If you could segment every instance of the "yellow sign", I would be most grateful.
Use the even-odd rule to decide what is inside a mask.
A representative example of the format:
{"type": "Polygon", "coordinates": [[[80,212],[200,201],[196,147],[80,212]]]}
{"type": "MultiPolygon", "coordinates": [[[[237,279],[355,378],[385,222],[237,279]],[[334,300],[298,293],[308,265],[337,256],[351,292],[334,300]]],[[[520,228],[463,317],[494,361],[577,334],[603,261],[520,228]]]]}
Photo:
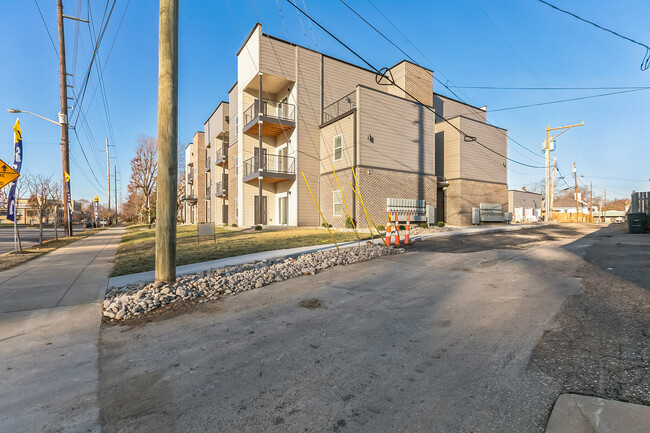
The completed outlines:
{"type": "Polygon", "coordinates": [[[13,168],[0,159],[0,189],[4,187],[16,179],[20,176],[13,168]]]}
{"type": "Polygon", "coordinates": [[[64,170],[64,174],[65,182],[69,182],[70,180],[70,175],[66,172],[64,170]]]}
{"type": "Polygon", "coordinates": [[[97,196],[94,197],[94,202],[99,202],[99,197],[97,196]]]}

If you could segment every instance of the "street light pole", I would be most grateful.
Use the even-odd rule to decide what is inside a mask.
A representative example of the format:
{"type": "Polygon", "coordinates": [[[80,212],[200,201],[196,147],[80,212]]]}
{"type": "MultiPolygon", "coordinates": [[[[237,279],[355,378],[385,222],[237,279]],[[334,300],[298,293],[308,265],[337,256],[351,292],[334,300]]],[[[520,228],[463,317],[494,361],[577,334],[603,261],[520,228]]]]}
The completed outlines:
{"type": "MultiPolygon", "coordinates": [[[[64,223],[66,236],[72,236],[72,222],[70,219],[71,212],[69,208],[70,201],[68,195],[70,188],[66,187],[66,177],[66,173],[70,174],[69,163],[69,142],[67,92],[67,77],[65,48],[63,7],[62,0],[57,0],[57,14],[58,22],[59,44],[60,76],[61,110],[59,117],[62,130],[61,138],[62,154],[63,199],[64,211],[64,223]]],[[[71,185],[68,180],[67,185],[71,185]]]]}

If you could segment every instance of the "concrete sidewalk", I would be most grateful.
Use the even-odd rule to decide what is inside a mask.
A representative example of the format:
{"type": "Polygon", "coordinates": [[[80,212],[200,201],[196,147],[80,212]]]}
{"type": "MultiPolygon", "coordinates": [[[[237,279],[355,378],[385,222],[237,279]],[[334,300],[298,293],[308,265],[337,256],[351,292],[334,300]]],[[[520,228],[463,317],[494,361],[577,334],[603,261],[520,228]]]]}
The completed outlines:
{"type": "MultiPolygon", "coordinates": [[[[190,264],[177,267],[176,271],[178,276],[196,273],[228,266],[234,266],[255,261],[279,259],[300,254],[310,253],[337,248],[333,243],[324,245],[300,247],[287,249],[275,250],[261,252],[190,264]]],[[[415,235],[411,236],[411,241],[415,242],[434,237],[444,237],[461,236],[493,232],[517,230],[535,227],[537,225],[506,225],[508,226],[474,227],[467,227],[454,231],[415,235]]],[[[109,280],[108,287],[120,287],[130,284],[141,282],[153,282],[155,275],[153,270],[114,277],[109,280]]],[[[365,245],[365,241],[351,241],[339,244],[339,248],[348,248],[357,246],[361,243],[365,245]]],[[[382,243],[381,239],[375,238],[376,245],[382,243]]]]}
{"type": "Polygon", "coordinates": [[[124,230],[120,227],[106,230],[14,268],[0,273],[0,401],[0,431],[75,431],[99,431],[98,416],[98,342],[101,319],[101,303],[112,267],[112,262],[124,230]]]}

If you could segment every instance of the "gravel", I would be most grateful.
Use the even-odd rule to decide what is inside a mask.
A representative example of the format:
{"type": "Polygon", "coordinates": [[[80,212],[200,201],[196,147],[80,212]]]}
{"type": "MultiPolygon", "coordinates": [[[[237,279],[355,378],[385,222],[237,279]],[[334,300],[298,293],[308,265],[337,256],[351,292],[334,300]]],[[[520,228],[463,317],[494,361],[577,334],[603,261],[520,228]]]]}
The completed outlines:
{"type": "Polygon", "coordinates": [[[380,245],[366,245],[356,248],[350,248],[339,250],[325,250],[282,259],[255,261],[241,265],[226,267],[178,277],[176,282],[167,284],[161,282],[132,284],[121,287],[112,287],[108,289],[103,304],[103,316],[113,321],[118,321],[141,316],[173,303],[198,300],[201,304],[225,295],[235,295],[239,292],[260,288],[269,284],[304,275],[314,275],[321,270],[335,266],[361,262],[384,256],[404,253],[404,248],[390,248],[380,245]]]}

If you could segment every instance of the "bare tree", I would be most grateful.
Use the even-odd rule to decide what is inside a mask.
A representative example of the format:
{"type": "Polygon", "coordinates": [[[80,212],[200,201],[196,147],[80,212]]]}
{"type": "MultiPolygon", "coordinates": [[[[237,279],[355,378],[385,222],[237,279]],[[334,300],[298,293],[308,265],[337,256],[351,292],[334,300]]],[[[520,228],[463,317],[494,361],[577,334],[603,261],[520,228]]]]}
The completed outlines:
{"type": "Polygon", "coordinates": [[[29,175],[24,181],[30,196],[28,202],[37,209],[39,221],[39,244],[42,244],[43,240],[43,218],[51,208],[53,203],[56,199],[59,191],[58,186],[51,178],[39,174],[37,175],[29,175]]]}
{"type": "Polygon", "coordinates": [[[137,141],[136,155],[131,161],[131,178],[129,184],[130,189],[135,190],[139,190],[145,198],[145,203],[147,211],[147,220],[149,225],[151,225],[151,218],[150,199],[155,188],[157,176],[157,147],[155,138],[148,136],[141,136],[137,141]]]}

